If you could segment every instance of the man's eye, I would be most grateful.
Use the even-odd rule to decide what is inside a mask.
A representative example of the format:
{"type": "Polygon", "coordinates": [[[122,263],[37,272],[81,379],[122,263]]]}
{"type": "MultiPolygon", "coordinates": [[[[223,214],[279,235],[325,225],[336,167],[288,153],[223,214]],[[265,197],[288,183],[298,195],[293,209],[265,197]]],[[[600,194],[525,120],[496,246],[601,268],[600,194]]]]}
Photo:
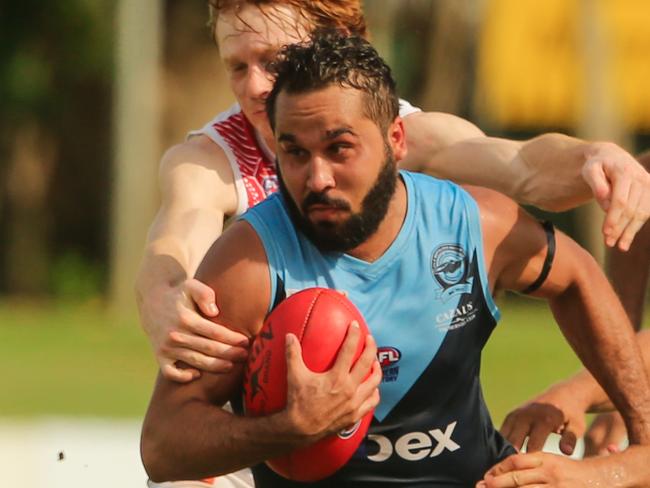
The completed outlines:
{"type": "Polygon", "coordinates": [[[345,143],[335,143],[337,144],[332,144],[330,147],[330,151],[334,154],[343,154],[352,147],[349,144],[345,143]]]}
{"type": "Polygon", "coordinates": [[[304,154],[304,150],[300,148],[296,147],[290,147],[285,149],[285,152],[290,155],[295,156],[300,156],[304,154]]]}
{"type": "Polygon", "coordinates": [[[270,60],[266,60],[262,61],[261,65],[266,72],[270,72],[271,69],[273,65],[274,60],[272,59],[268,59],[270,60]]]}
{"type": "Polygon", "coordinates": [[[233,73],[239,73],[244,72],[247,68],[246,64],[242,63],[238,63],[231,66],[231,68],[230,68],[233,73]]]}

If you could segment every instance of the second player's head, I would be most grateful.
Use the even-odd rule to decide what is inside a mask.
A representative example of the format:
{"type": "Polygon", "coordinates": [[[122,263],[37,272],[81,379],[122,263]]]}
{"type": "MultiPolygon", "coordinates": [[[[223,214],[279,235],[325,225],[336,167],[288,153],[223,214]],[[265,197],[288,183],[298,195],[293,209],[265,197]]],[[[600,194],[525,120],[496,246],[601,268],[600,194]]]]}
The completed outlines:
{"type": "Polygon", "coordinates": [[[306,40],[314,30],[320,28],[334,28],[350,34],[366,36],[366,26],[360,0],[316,0],[312,1],[296,0],[209,0],[211,25],[229,80],[230,86],[245,115],[267,141],[272,139],[264,108],[264,102],[273,85],[273,78],[266,69],[282,46],[306,40]]]}

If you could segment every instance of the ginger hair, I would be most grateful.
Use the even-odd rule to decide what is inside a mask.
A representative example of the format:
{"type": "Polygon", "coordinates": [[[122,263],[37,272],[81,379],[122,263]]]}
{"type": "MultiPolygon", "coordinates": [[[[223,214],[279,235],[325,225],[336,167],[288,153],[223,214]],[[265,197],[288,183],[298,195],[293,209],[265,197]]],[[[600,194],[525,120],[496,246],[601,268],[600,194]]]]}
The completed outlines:
{"type": "Polygon", "coordinates": [[[307,26],[309,31],[320,29],[335,29],[348,34],[368,38],[368,31],[362,8],[361,0],[312,0],[308,1],[302,0],[209,0],[209,26],[216,40],[215,29],[217,20],[220,14],[227,12],[238,12],[247,4],[255,6],[272,21],[285,23],[283,19],[277,19],[268,11],[268,7],[279,5],[290,6],[300,14],[300,24],[294,27],[297,28],[307,26]]]}

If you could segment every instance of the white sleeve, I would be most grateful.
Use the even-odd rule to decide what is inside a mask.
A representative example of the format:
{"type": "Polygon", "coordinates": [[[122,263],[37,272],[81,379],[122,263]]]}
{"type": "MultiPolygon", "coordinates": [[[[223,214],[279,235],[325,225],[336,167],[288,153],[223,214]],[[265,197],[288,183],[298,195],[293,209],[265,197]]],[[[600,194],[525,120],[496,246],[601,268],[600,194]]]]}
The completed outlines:
{"type": "Polygon", "coordinates": [[[414,113],[420,112],[423,111],[419,108],[414,106],[407,101],[402,99],[399,99],[399,113],[400,117],[404,117],[414,113]]]}

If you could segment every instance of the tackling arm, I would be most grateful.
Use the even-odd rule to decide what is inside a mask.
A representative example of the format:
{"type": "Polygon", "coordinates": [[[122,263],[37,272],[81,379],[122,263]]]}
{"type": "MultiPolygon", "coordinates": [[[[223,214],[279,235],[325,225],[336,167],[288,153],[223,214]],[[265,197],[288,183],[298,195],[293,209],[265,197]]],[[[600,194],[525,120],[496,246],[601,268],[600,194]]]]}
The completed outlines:
{"type": "MultiPolygon", "coordinates": [[[[616,408],[601,386],[588,371],[583,370],[571,377],[554,385],[534,399],[510,415],[518,416],[519,418],[510,420],[510,423],[527,422],[521,417],[526,416],[521,411],[535,404],[558,409],[567,419],[582,418],[587,413],[596,413],[612,411],[616,408]]],[[[637,342],[643,359],[643,363],[647,374],[650,375],[650,331],[642,331],[637,334],[637,342]]],[[[531,412],[529,421],[543,423],[543,416],[531,412]]],[[[544,439],[555,428],[544,429],[544,439]]]]}
{"type": "MultiPolygon", "coordinates": [[[[253,419],[238,416],[225,411],[221,408],[239,389],[242,381],[243,365],[236,365],[230,372],[223,374],[203,374],[199,379],[187,384],[176,383],[159,376],[143,426],[141,449],[143,462],[151,480],[162,481],[185,479],[195,479],[227,473],[261,461],[287,444],[288,440],[274,424],[276,417],[253,419]]],[[[247,224],[237,223],[211,247],[196,277],[213,287],[219,287],[220,319],[246,335],[254,335],[261,325],[270,295],[270,286],[264,251],[256,235],[247,224]]]]}
{"type": "MultiPolygon", "coordinates": [[[[561,432],[560,448],[566,455],[573,452],[577,438],[581,437],[585,430],[585,414],[610,410],[614,408],[604,391],[587,371],[582,371],[569,379],[559,382],[508,414],[501,429],[503,435],[516,445],[520,446],[525,434],[529,434],[528,451],[540,450],[550,432],[561,432]]],[[[650,266],[650,224],[646,223],[635,240],[629,252],[625,253],[618,250],[611,250],[609,265],[612,284],[634,326],[638,330],[641,326],[642,313],[650,266]]],[[[626,430],[620,415],[613,412],[597,418],[585,435],[585,455],[604,454],[614,446],[618,446],[626,430]]],[[[638,340],[648,374],[650,375],[650,334],[643,332],[638,335],[638,340]]],[[[639,156],[639,162],[650,168],[650,153],[639,156]]]]}
{"type": "MultiPolygon", "coordinates": [[[[612,284],[636,330],[641,328],[650,268],[650,224],[646,222],[637,235],[629,250],[625,252],[615,249],[611,250],[608,257],[608,271],[612,284]]],[[[626,435],[625,426],[618,412],[611,412],[599,416],[593,421],[585,436],[585,456],[606,454],[615,447],[619,446],[626,435]]],[[[636,158],[646,169],[650,169],[650,151],[636,158]]]]}
{"type": "MultiPolygon", "coordinates": [[[[609,256],[608,271],[614,288],[621,300],[635,328],[640,331],[642,322],[643,312],[650,274],[650,223],[646,223],[640,231],[629,251],[625,254],[616,249],[612,249],[609,256]]],[[[638,156],[639,162],[650,172],[650,151],[638,156]]]]}
{"type": "Polygon", "coordinates": [[[607,213],[602,231],[609,246],[619,245],[622,250],[627,250],[637,232],[650,215],[650,176],[632,156],[615,144],[602,142],[587,142],[557,133],[549,133],[524,141],[517,141],[486,137],[474,124],[449,114],[437,113],[415,113],[404,118],[406,128],[409,153],[402,165],[405,169],[424,172],[461,183],[485,186],[504,193],[520,203],[533,205],[550,211],[562,211],[584,203],[594,197],[607,213]]]}
{"type": "Polygon", "coordinates": [[[228,347],[245,341],[245,337],[216,326],[195,313],[194,304],[198,304],[205,315],[216,316],[214,292],[191,278],[208,247],[221,234],[225,215],[233,213],[237,203],[232,173],[222,151],[209,141],[196,138],[167,151],[161,163],[160,176],[162,204],[149,232],[147,243],[136,281],[136,296],[142,324],[151,341],[163,374],[169,378],[186,381],[198,375],[198,370],[177,368],[176,361],[181,360],[194,367],[206,370],[218,370],[222,361],[213,357],[222,354],[222,360],[245,356],[245,351],[228,347]],[[208,338],[222,341],[225,345],[210,343],[208,338]]]}

